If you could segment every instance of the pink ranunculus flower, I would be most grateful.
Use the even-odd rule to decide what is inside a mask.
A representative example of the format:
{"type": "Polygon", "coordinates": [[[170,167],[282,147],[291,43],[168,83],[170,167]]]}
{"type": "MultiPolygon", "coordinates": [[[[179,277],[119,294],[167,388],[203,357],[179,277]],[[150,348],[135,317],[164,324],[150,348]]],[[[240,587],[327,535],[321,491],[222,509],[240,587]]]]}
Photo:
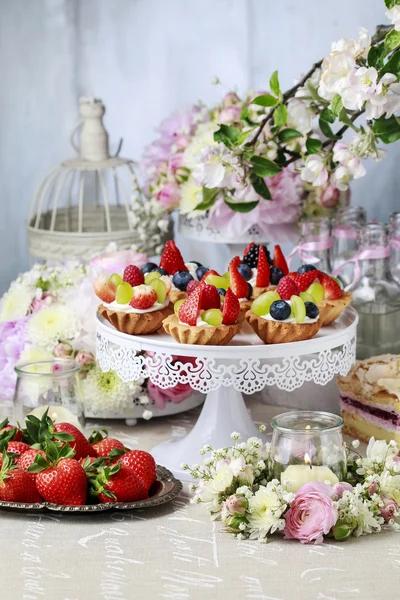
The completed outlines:
{"type": "Polygon", "coordinates": [[[338,511],[333,505],[332,499],[333,491],[332,487],[322,483],[315,482],[306,484],[299,489],[291,506],[285,516],[285,522],[284,535],[285,539],[296,539],[301,541],[301,543],[309,543],[313,542],[317,544],[322,543],[324,535],[327,535],[338,519],[338,511]]]}
{"type": "Polygon", "coordinates": [[[353,489],[352,485],[347,482],[340,482],[336,484],[335,484],[332,489],[333,493],[333,498],[336,499],[340,499],[345,491],[350,491],[353,489]]]}
{"type": "Polygon", "coordinates": [[[156,198],[165,209],[173,209],[178,205],[180,197],[180,193],[178,184],[174,182],[167,182],[161,189],[157,194],[156,198]]]}

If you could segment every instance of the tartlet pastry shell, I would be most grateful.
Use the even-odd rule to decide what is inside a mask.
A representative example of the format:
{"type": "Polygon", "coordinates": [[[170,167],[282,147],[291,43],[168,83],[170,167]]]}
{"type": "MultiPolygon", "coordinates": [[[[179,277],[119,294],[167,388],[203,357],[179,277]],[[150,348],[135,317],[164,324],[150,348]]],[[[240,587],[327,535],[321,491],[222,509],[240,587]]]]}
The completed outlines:
{"type": "Polygon", "coordinates": [[[169,296],[170,300],[173,304],[179,300],[188,298],[187,297],[187,292],[178,290],[175,290],[171,289],[169,293],[169,296]]]}
{"type": "Polygon", "coordinates": [[[167,334],[171,335],[177,342],[184,344],[207,345],[215,345],[219,346],[228,344],[240,329],[241,325],[239,322],[232,325],[223,325],[216,327],[211,327],[191,326],[180,323],[177,316],[174,313],[164,320],[163,327],[167,334]]]}
{"type": "Polygon", "coordinates": [[[102,303],[98,308],[99,313],[113,325],[119,332],[135,335],[145,335],[154,333],[161,328],[164,319],[173,313],[173,304],[171,303],[163,309],[146,313],[124,313],[108,309],[102,303]]]}
{"type": "Polygon", "coordinates": [[[251,299],[253,300],[260,296],[262,294],[268,291],[272,291],[276,290],[277,286],[275,285],[270,285],[267,287],[260,287],[254,286],[253,289],[253,293],[251,299]]]}
{"type": "Polygon", "coordinates": [[[326,326],[330,324],[336,320],[347,306],[351,303],[351,292],[344,292],[342,297],[338,299],[334,300],[323,300],[317,303],[317,306],[319,310],[319,319],[321,322],[321,326],[326,326]]]}
{"type": "Polygon", "coordinates": [[[287,343],[306,340],[310,339],[316,335],[321,327],[320,321],[313,323],[298,324],[292,323],[287,323],[267,320],[259,317],[250,310],[246,312],[246,319],[254,331],[263,342],[267,344],[272,344],[287,343]]]}

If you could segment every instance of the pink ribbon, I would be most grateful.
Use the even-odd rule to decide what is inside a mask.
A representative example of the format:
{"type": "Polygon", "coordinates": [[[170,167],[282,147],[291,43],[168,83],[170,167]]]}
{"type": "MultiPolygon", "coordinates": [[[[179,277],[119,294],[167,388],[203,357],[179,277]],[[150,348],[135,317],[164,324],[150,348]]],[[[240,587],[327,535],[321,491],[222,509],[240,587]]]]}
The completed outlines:
{"type": "Polygon", "coordinates": [[[382,259],[390,257],[390,246],[380,246],[372,248],[361,248],[352,258],[348,260],[343,263],[333,271],[332,274],[335,278],[345,265],[352,263],[354,263],[354,277],[352,282],[346,287],[346,291],[348,289],[356,283],[357,283],[360,278],[361,274],[361,268],[360,261],[364,260],[375,259],[382,259]]]}
{"type": "Polygon", "coordinates": [[[400,238],[398,238],[392,237],[390,241],[390,246],[394,249],[400,249],[400,238]]]}
{"type": "Polygon", "coordinates": [[[290,253],[287,258],[287,264],[290,266],[291,261],[297,252],[303,264],[311,264],[318,263],[321,259],[308,253],[309,252],[321,251],[330,249],[333,245],[333,241],[332,238],[324,238],[326,239],[316,242],[307,242],[297,245],[290,253]]]}
{"type": "Polygon", "coordinates": [[[357,239],[358,235],[357,231],[354,227],[347,225],[339,225],[338,227],[334,228],[333,232],[333,236],[336,238],[349,239],[353,239],[351,240],[357,239]]]}

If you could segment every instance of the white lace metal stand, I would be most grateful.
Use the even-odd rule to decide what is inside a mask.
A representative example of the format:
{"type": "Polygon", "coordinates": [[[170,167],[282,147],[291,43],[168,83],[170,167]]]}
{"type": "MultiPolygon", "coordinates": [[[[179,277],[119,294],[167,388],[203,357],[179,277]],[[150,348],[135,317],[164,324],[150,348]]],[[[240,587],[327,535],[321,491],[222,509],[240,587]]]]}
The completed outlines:
{"type": "Polygon", "coordinates": [[[254,333],[247,324],[243,324],[242,331],[226,346],[202,346],[178,344],[172,337],[165,334],[156,334],[149,336],[133,336],[121,333],[101,317],[97,315],[97,350],[96,357],[103,371],[115,370],[125,382],[133,381],[142,376],[149,377],[152,382],[163,388],[168,388],[180,383],[189,383],[193,389],[207,394],[201,414],[193,430],[185,437],[162,443],[152,450],[153,457],[180,478],[187,479],[187,474],[179,467],[183,462],[193,464],[199,461],[199,450],[207,443],[217,448],[229,444],[231,431],[239,431],[245,438],[258,434],[257,429],[246,408],[242,393],[251,394],[261,390],[266,386],[275,386],[281,390],[294,391],[307,381],[313,381],[322,386],[339,374],[346,375],[355,361],[356,328],[359,315],[349,306],[332,326],[322,328],[316,337],[307,341],[276,345],[265,345],[254,333]],[[176,362],[175,356],[194,357],[193,363],[176,362]]]}

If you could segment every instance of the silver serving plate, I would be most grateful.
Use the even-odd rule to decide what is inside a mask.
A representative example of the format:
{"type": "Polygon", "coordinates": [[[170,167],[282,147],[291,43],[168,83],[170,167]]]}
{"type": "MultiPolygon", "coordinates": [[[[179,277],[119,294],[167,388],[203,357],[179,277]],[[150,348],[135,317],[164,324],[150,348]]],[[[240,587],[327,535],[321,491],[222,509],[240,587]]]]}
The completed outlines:
{"type": "Polygon", "coordinates": [[[46,502],[32,504],[0,501],[0,508],[22,512],[34,512],[46,510],[68,513],[77,513],[81,514],[91,512],[100,512],[112,510],[129,510],[147,508],[157,506],[168,502],[175,498],[182,490],[182,484],[179,480],[175,479],[172,473],[164,467],[157,465],[157,479],[150,491],[151,495],[146,499],[139,501],[126,503],[120,502],[84,505],[78,506],[59,505],[46,502]]]}

